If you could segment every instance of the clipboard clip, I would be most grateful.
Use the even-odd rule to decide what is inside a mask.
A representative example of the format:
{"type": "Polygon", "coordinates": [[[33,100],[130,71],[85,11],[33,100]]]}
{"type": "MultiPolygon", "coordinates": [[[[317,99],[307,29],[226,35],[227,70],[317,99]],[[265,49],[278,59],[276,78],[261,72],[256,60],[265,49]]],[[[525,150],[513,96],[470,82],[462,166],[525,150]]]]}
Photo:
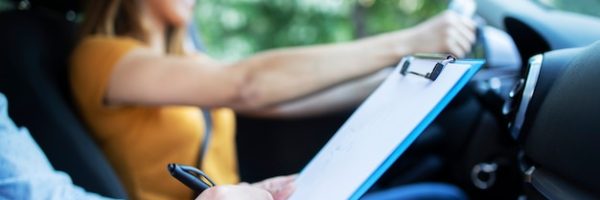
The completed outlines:
{"type": "Polygon", "coordinates": [[[414,58],[415,57],[411,57],[405,61],[401,68],[400,73],[401,75],[406,76],[407,74],[411,74],[423,77],[432,81],[435,81],[439,76],[443,70],[446,65],[450,63],[455,63],[456,59],[453,55],[448,55],[445,59],[439,62],[437,62],[431,72],[427,72],[426,74],[419,73],[414,71],[410,71],[409,69],[411,62],[414,58]]]}

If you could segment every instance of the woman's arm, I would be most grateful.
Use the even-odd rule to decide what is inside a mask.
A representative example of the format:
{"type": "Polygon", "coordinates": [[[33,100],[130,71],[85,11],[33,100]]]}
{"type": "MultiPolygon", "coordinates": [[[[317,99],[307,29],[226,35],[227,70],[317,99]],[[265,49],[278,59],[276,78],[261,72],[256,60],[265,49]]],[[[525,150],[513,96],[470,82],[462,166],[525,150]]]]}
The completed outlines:
{"type": "Polygon", "coordinates": [[[231,107],[238,110],[257,110],[273,105],[293,100],[375,72],[398,61],[402,56],[418,51],[465,53],[463,49],[469,47],[461,43],[472,41],[474,37],[468,30],[473,30],[473,24],[460,18],[453,14],[446,13],[412,29],[386,34],[349,43],[283,49],[264,52],[242,61],[228,64],[216,62],[206,57],[184,57],[160,55],[146,49],[138,49],[131,52],[119,61],[113,70],[106,94],[106,99],[109,104],[182,105],[191,105],[207,107],[231,107]],[[439,37],[440,35],[453,39],[438,46],[424,48],[419,37],[439,37]]]}
{"type": "Polygon", "coordinates": [[[269,51],[236,63],[226,64],[213,61],[206,57],[183,57],[160,55],[145,49],[136,49],[125,56],[116,65],[111,75],[106,98],[107,102],[111,104],[183,105],[190,105],[214,107],[223,106],[231,107],[241,110],[254,110],[278,103],[292,100],[377,71],[387,65],[396,62],[399,57],[409,51],[401,49],[393,49],[384,36],[351,43],[297,48],[269,51]]]}
{"type": "Polygon", "coordinates": [[[318,93],[291,102],[275,105],[258,111],[242,112],[240,114],[256,117],[267,118],[297,118],[315,116],[342,111],[356,107],[368,97],[375,89],[389,74],[394,69],[390,68],[386,68],[371,75],[355,80],[346,83],[318,93]]]}

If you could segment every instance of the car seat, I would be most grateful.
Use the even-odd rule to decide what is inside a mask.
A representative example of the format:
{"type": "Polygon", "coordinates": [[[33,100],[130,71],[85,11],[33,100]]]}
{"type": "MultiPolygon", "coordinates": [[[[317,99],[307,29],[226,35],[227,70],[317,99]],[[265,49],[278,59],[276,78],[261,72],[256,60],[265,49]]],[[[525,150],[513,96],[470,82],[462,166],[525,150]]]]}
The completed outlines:
{"type": "Polygon", "coordinates": [[[113,170],[100,150],[89,135],[85,127],[74,110],[69,93],[68,80],[68,59],[75,40],[75,27],[76,13],[79,7],[79,2],[75,0],[40,0],[38,1],[14,1],[16,10],[7,11],[0,13],[0,46],[0,91],[8,97],[11,106],[10,115],[19,126],[27,127],[56,169],[68,173],[76,184],[89,191],[113,198],[127,198],[126,192],[113,170]]]}

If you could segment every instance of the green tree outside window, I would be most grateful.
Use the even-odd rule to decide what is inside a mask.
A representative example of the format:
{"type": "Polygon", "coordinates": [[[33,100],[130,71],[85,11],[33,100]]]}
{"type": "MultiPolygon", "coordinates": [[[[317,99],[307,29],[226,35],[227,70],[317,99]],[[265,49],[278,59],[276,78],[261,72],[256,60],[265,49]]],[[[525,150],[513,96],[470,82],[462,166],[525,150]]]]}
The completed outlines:
{"type": "Polygon", "coordinates": [[[196,20],[209,54],[218,58],[229,60],[236,60],[256,52],[274,48],[348,41],[370,35],[410,27],[438,13],[447,7],[448,0],[199,0],[196,10],[196,20]]]}

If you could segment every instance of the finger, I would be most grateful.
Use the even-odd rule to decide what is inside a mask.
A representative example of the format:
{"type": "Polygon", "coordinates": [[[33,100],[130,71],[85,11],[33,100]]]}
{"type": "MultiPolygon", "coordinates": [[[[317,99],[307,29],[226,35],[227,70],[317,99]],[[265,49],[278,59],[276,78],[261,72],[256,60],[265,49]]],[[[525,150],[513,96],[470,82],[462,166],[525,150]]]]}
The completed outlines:
{"type": "Polygon", "coordinates": [[[449,48],[451,54],[456,56],[460,58],[464,57],[466,53],[463,49],[456,44],[456,42],[450,42],[449,47],[449,48]]]}
{"type": "Polygon", "coordinates": [[[472,45],[472,43],[468,41],[468,39],[463,36],[455,29],[451,29],[449,32],[450,36],[450,40],[452,40],[465,52],[470,52],[472,45]]]}
{"type": "Polygon", "coordinates": [[[270,186],[269,184],[270,189],[274,192],[279,192],[284,189],[289,187],[293,187],[293,186],[295,182],[295,176],[288,176],[284,177],[278,177],[276,178],[272,181],[270,181],[270,186]]]}
{"type": "Polygon", "coordinates": [[[463,24],[457,23],[455,23],[453,27],[454,28],[457,30],[461,37],[464,37],[468,42],[472,44],[475,42],[476,38],[475,34],[475,30],[467,27],[463,24]]]}
{"type": "Polygon", "coordinates": [[[286,176],[283,177],[285,182],[291,182],[295,181],[298,176],[298,174],[295,174],[286,176]]]}
{"type": "Polygon", "coordinates": [[[460,16],[457,17],[457,22],[461,23],[464,26],[468,29],[473,31],[474,30],[476,29],[477,25],[474,20],[471,19],[471,18],[460,16]]]}
{"type": "Polygon", "coordinates": [[[292,195],[295,190],[295,186],[293,184],[289,186],[284,188],[278,192],[274,195],[273,196],[274,200],[286,200],[292,195]]]}
{"type": "Polygon", "coordinates": [[[286,184],[290,182],[293,182],[297,176],[298,175],[290,175],[286,176],[280,176],[269,179],[268,180],[269,182],[273,182],[275,184],[286,184]]]}
{"type": "Polygon", "coordinates": [[[475,41],[475,37],[476,25],[474,21],[470,19],[465,17],[457,16],[451,20],[452,27],[457,29],[461,32],[460,33],[467,37],[469,41],[473,42],[475,41]]]}
{"type": "Polygon", "coordinates": [[[468,30],[463,27],[456,27],[456,30],[460,37],[464,38],[468,43],[473,44],[476,42],[476,35],[475,31],[468,30]]]}

